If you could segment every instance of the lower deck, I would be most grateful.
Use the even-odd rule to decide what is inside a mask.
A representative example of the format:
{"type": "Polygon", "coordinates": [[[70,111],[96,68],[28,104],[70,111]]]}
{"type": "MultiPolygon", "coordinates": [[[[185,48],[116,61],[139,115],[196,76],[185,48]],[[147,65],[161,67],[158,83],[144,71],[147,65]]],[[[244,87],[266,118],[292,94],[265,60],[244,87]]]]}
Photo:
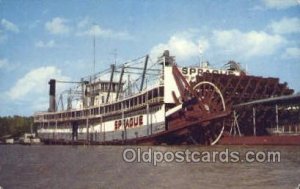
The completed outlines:
{"type": "Polygon", "coordinates": [[[37,132],[39,137],[43,140],[48,140],[72,142],[77,141],[86,141],[100,143],[105,143],[115,141],[125,141],[144,137],[148,137],[152,135],[166,130],[165,125],[165,108],[164,104],[154,106],[150,107],[146,110],[139,110],[128,113],[115,114],[110,116],[100,117],[86,117],[85,119],[60,121],[58,120],[53,121],[43,122],[36,123],[38,128],[37,132]]]}

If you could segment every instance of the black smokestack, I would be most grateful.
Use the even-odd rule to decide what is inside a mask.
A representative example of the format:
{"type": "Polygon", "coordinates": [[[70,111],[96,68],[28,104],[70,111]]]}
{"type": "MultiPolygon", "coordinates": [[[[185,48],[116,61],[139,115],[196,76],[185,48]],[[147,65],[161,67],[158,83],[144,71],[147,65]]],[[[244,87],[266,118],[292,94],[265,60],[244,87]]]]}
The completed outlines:
{"type": "Polygon", "coordinates": [[[49,110],[47,111],[51,112],[55,112],[56,110],[56,102],[55,98],[56,94],[56,80],[54,79],[50,79],[49,83],[48,84],[50,85],[49,90],[49,110]]]}

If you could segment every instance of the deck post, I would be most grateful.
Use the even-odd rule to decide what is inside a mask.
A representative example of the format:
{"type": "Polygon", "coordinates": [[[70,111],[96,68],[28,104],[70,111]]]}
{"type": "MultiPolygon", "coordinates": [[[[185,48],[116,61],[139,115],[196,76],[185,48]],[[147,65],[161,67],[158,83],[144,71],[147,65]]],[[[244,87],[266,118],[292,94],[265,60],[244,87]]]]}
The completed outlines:
{"type": "Polygon", "coordinates": [[[87,117],[86,122],[87,135],[86,140],[88,144],[89,142],[89,120],[87,117]]]}
{"type": "Polygon", "coordinates": [[[102,135],[101,137],[102,133],[102,116],[100,116],[100,128],[99,135],[100,135],[99,140],[101,143],[102,139],[102,135]]]}
{"type": "Polygon", "coordinates": [[[146,94],[146,117],[147,131],[147,135],[148,137],[150,133],[149,130],[149,99],[148,101],[149,97],[148,92],[150,91],[147,91],[146,94]]]}
{"type": "Polygon", "coordinates": [[[152,135],[153,126],[152,123],[152,116],[153,116],[151,112],[150,117],[150,135],[152,135]]]}
{"type": "Polygon", "coordinates": [[[127,132],[124,117],[125,117],[124,112],[124,102],[126,101],[122,101],[121,104],[122,116],[122,120],[121,125],[123,125],[124,133],[124,139],[126,142],[127,136],[127,132]]]}
{"type": "MultiPolygon", "coordinates": [[[[105,122],[103,125],[103,141],[105,142],[106,141],[105,128],[105,122]]],[[[103,117],[100,118],[102,118],[101,121],[102,119],[101,123],[102,125],[103,121],[103,117]]]]}
{"type": "Polygon", "coordinates": [[[55,122],[55,140],[57,140],[57,119],[55,122]]]}
{"type": "MultiPolygon", "coordinates": [[[[47,129],[50,129],[50,122],[48,120],[47,125],[47,129]]],[[[50,140],[50,133],[48,131],[48,137],[50,140]]]]}

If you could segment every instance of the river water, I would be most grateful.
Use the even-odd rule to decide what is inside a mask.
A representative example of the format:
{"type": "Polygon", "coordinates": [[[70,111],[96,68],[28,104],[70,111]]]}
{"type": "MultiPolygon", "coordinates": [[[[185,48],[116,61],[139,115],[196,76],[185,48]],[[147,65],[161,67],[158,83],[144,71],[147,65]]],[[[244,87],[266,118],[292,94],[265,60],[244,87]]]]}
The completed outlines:
{"type": "Polygon", "coordinates": [[[35,145],[31,146],[13,145],[0,145],[0,186],[5,189],[32,188],[73,188],[71,189],[99,188],[212,188],[297,188],[300,183],[300,146],[215,146],[211,147],[191,146],[156,146],[152,147],[144,146],[59,146],[35,145]],[[156,166],[148,162],[139,163],[137,159],[133,162],[129,163],[124,161],[123,154],[124,150],[131,149],[126,156],[127,159],[133,160],[133,150],[137,152],[139,147],[141,152],[147,152],[150,150],[157,152],[169,152],[186,151],[186,150],[211,153],[216,151],[223,152],[228,151],[241,153],[241,159],[245,158],[245,152],[252,151],[256,153],[274,151],[280,152],[280,162],[244,162],[240,161],[235,163],[221,161],[209,162],[199,162],[193,163],[186,160],[179,162],[174,161],[170,162],[165,161],[159,162],[156,166]]]}

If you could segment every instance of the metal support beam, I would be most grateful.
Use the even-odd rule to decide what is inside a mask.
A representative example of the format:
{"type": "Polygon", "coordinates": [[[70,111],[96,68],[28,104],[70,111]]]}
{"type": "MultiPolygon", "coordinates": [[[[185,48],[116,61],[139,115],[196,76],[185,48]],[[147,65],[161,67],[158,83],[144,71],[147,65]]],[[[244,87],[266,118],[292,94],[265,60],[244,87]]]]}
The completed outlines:
{"type": "MultiPolygon", "coordinates": [[[[137,67],[127,66],[127,68],[129,68],[131,70],[144,70],[144,68],[137,67]]],[[[162,70],[160,69],[152,69],[151,68],[147,69],[148,73],[150,71],[156,72],[160,72],[162,70]]]]}
{"type": "Polygon", "coordinates": [[[125,68],[123,65],[120,75],[120,80],[119,78],[118,88],[116,96],[116,100],[118,100],[119,96],[122,86],[122,82],[125,68]]]}
{"type": "Polygon", "coordinates": [[[191,95],[192,93],[195,97],[194,91],[191,87],[190,85],[184,77],[179,70],[177,66],[173,66],[172,68],[172,72],[176,82],[181,98],[182,97],[186,96],[185,94],[187,90],[191,95]]]}
{"type": "Polygon", "coordinates": [[[92,84],[90,86],[91,91],[90,89],[90,95],[89,93],[90,99],[90,104],[88,105],[94,106],[95,94],[95,85],[93,84],[93,80],[91,75],[90,77],[90,82],[88,83],[92,84]]]}
{"type": "Polygon", "coordinates": [[[59,100],[56,106],[57,107],[58,107],[60,102],[61,107],[61,111],[64,111],[64,105],[63,100],[63,96],[64,95],[60,94],[59,100]]]}
{"type": "MultiPolygon", "coordinates": [[[[141,72],[131,71],[128,70],[131,68],[127,68],[127,70],[123,73],[134,75],[141,75],[141,72]]],[[[147,68],[147,73],[145,74],[152,76],[157,76],[161,74],[159,73],[152,73],[154,72],[150,73],[147,68]]],[[[115,73],[120,73],[120,71],[115,71],[115,73]]]]}
{"type": "Polygon", "coordinates": [[[113,78],[114,74],[115,66],[113,63],[111,66],[111,74],[109,86],[107,97],[106,102],[107,103],[109,99],[112,86],[113,78]]]}
{"type": "Polygon", "coordinates": [[[233,121],[230,131],[231,136],[233,131],[233,136],[236,136],[237,131],[240,137],[241,135],[241,134],[238,121],[238,117],[239,117],[236,112],[234,109],[233,114],[233,121]]]}
{"type": "Polygon", "coordinates": [[[276,130],[278,133],[279,129],[279,125],[278,112],[278,106],[276,103],[275,107],[276,113],[276,130]]]}
{"type": "Polygon", "coordinates": [[[253,135],[256,136],[256,111],[254,106],[253,109],[253,135]]]}
{"type": "Polygon", "coordinates": [[[141,83],[140,90],[141,92],[143,90],[143,86],[146,72],[147,68],[148,61],[149,57],[149,55],[147,55],[145,59],[144,68],[143,70],[141,83]]]}

